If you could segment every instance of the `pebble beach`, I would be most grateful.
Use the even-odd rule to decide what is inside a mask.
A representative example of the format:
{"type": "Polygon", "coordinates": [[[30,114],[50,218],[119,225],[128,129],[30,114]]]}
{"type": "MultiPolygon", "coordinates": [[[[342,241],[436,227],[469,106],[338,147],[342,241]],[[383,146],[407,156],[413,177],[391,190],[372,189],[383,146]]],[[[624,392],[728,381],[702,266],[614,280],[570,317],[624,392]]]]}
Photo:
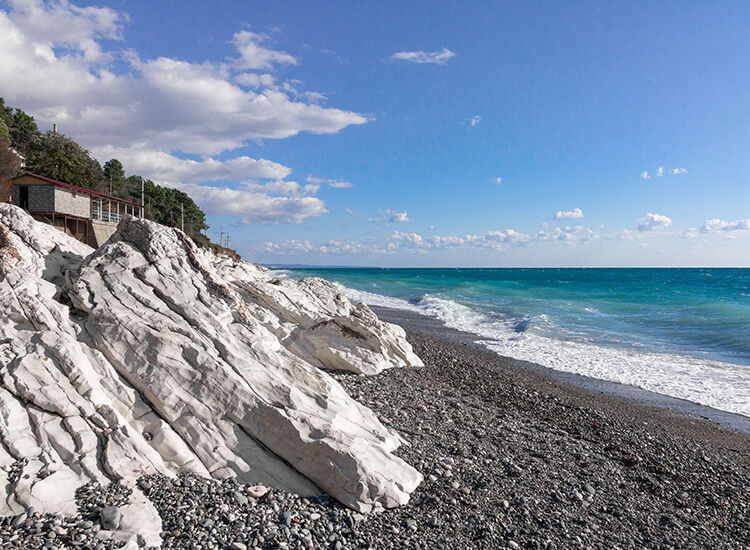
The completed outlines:
{"type": "MultiPolygon", "coordinates": [[[[426,476],[406,506],[371,515],[354,513],[326,496],[303,498],[273,489],[191,476],[144,476],[137,484],[157,509],[162,520],[162,548],[201,550],[296,548],[354,549],[577,548],[585,549],[690,548],[750,549],[750,437],[746,432],[725,428],[703,418],[606,395],[546,375],[537,369],[480,348],[459,333],[421,330],[418,320],[399,319],[425,368],[392,369],[371,377],[330,372],[354,398],[373,409],[384,423],[398,431],[407,441],[396,453],[426,476]]],[[[0,540],[3,548],[80,548],[102,550],[124,546],[101,529],[117,521],[117,508],[127,503],[133,490],[115,484],[108,486],[88,485],[77,492],[79,516],[71,518],[30,513],[0,520],[0,540]]],[[[388,320],[388,310],[377,311],[388,320]]]]}

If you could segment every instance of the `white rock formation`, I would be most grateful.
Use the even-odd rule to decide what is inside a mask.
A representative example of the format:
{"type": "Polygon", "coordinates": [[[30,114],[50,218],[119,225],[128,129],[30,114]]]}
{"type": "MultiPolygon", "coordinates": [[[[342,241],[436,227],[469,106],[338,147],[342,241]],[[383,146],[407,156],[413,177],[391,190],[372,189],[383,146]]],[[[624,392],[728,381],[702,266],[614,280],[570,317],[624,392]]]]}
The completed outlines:
{"type": "Polygon", "coordinates": [[[329,369],[346,370],[362,374],[375,374],[387,368],[422,364],[406,340],[404,330],[399,326],[380,321],[368,306],[362,303],[355,307],[340,293],[336,285],[319,278],[309,278],[298,281],[291,279],[274,279],[258,271],[258,267],[244,262],[239,263],[223,260],[215,263],[216,270],[240,295],[246,302],[251,302],[269,310],[275,314],[265,326],[280,338],[284,346],[310,362],[329,369]]]}
{"type": "Polygon", "coordinates": [[[73,490],[88,481],[132,480],[143,474],[192,472],[219,478],[231,476],[305,494],[323,491],[358,511],[372,511],[404,504],[423,477],[391,452],[403,442],[398,435],[381,424],[372,411],[350,398],[339,384],[318,367],[373,373],[392,367],[421,364],[399,327],[381,322],[366,305],[352,306],[333,285],[320,279],[276,280],[254,264],[220,259],[197,248],[181,231],[126,217],[115,236],[95,251],[53,228],[35,221],[15,206],[0,203],[0,439],[0,515],[18,513],[32,505],[38,511],[75,513],[73,490]]]}

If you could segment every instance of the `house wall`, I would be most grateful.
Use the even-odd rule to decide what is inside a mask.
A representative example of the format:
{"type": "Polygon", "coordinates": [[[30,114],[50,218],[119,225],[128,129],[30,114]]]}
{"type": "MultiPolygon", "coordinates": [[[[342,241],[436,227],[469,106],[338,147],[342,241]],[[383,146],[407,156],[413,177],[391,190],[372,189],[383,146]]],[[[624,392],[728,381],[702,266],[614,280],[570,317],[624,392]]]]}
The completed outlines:
{"type": "Polygon", "coordinates": [[[89,219],[91,214],[91,196],[81,193],[76,193],[67,189],[59,187],[55,187],[54,192],[54,204],[55,212],[79,217],[89,219]]]}
{"type": "MultiPolygon", "coordinates": [[[[29,212],[53,212],[55,204],[55,190],[53,185],[40,185],[28,185],[29,199],[28,208],[29,212]]],[[[23,184],[12,184],[12,203],[16,205],[20,206],[20,188],[23,184]]]]}
{"type": "Polygon", "coordinates": [[[29,186],[29,212],[53,212],[55,205],[54,185],[35,185],[33,186],[29,186]]]}

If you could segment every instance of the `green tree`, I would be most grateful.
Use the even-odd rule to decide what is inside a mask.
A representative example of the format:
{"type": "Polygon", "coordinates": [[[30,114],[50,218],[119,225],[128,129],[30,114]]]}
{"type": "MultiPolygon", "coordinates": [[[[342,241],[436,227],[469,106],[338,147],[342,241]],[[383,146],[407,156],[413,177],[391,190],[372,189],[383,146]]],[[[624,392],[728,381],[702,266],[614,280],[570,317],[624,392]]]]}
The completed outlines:
{"type": "MultiPolygon", "coordinates": [[[[10,128],[13,123],[13,109],[5,106],[4,99],[0,96],[0,182],[4,181],[18,173],[22,166],[21,161],[17,154],[12,151],[12,141],[10,128]]],[[[0,200],[5,200],[5,197],[0,197],[0,200]]]]}
{"type": "Polygon", "coordinates": [[[36,139],[39,134],[38,128],[33,118],[19,109],[15,109],[14,111],[12,124],[9,127],[11,138],[11,142],[13,147],[22,154],[26,153],[31,143],[36,139]]]}
{"type": "Polygon", "coordinates": [[[10,146],[11,140],[10,136],[10,132],[6,122],[1,116],[0,118],[0,141],[4,142],[9,148],[10,146]]]}
{"type": "Polygon", "coordinates": [[[124,198],[140,204],[141,200],[141,183],[146,181],[140,176],[134,175],[126,177],[123,183],[123,190],[124,198]]]}
{"type": "Polygon", "coordinates": [[[22,154],[25,154],[30,144],[39,134],[38,127],[33,118],[20,109],[16,108],[6,107],[3,98],[0,98],[0,119],[4,122],[8,129],[10,136],[9,144],[22,154]]]}
{"type": "Polygon", "coordinates": [[[122,190],[125,186],[125,172],[122,163],[118,160],[113,158],[106,162],[103,167],[103,172],[105,183],[109,184],[109,193],[113,193],[117,190],[122,190]]]}
{"type": "Polygon", "coordinates": [[[104,179],[102,170],[97,160],[91,157],[90,153],[73,140],[61,134],[48,131],[36,138],[29,145],[26,157],[26,169],[30,172],[75,185],[92,189],[101,188],[104,179]]]}
{"type": "Polygon", "coordinates": [[[12,123],[13,117],[13,108],[5,106],[4,98],[0,97],[0,118],[9,128],[12,123]]]}
{"type": "MultiPolygon", "coordinates": [[[[185,193],[176,189],[159,186],[150,180],[144,180],[147,210],[147,216],[159,223],[173,227],[180,227],[183,214],[184,218],[185,232],[196,240],[204,240],[200,232],[208,228],[205,215],[189,196],[185,193]]],[[[136,176],[131,176],[128,181],[138,178],[138,193],[140,193],[140,178],[136,176]]]]}

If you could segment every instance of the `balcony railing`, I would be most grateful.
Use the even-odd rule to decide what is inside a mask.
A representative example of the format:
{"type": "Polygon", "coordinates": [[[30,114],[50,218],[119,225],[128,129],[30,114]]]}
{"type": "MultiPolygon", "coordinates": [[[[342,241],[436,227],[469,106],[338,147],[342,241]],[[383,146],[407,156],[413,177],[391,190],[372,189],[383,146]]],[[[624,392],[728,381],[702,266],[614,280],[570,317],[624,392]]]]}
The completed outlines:
{"type": "Polygon", "coordinates": [[[113,212],[104,211],[100,211],[96,209],[93,209],[92,214],[92,219],[100,221],[114,223],[118,223],[123,218],[120,214],[113,212]]]}

